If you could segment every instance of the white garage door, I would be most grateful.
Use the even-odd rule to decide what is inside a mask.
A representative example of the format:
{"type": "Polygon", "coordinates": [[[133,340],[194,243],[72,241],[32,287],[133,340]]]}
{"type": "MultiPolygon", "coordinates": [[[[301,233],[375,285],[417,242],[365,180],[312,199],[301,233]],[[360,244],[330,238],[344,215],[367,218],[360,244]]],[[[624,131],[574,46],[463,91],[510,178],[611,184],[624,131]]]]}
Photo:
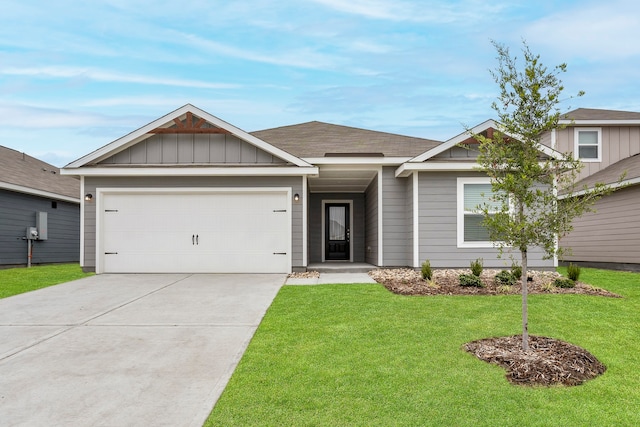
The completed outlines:
{"type": "Polygon", "coordinates": [[[98,245],[98,257],[103,262],[99,271],[110,273],[174,273],[178,272],[199,273],[285,273],[290,271],[291,249],[291,221],[287,192],[281,192],[258,191],[172,192],[103,193],[100,205],[101,217],[100,225],[102,241],[98,245]]]}

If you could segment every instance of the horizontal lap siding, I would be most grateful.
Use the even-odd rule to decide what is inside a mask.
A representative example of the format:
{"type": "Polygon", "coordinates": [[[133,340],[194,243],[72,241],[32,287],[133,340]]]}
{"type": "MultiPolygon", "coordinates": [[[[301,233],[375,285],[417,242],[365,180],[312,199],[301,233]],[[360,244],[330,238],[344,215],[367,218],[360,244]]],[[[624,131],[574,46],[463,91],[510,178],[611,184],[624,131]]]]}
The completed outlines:
{"type": "Polygon", "coordinates": [[[382,194],[383,200],[383,248],[384,266],[408,266],[407,253],[409,247],[407,218],[406,190],[408,178],[395,178],[395,168],[386,166],[383,170],[383,190],[382,194]]]}
{"type": "Polygon", "coordinates": [[[378,266],[378,179],[373,179],[371,183],[367,188],[365,192],[365,262],[374,265],[378,266]]]}
{"type": "MultiPolygon", "coordinates": [[[[168,190],[187,187],[212,189],[216,188],[279,187],[286,187],[291,188],[292,194],[302,194],[302,179],[298,177],[113,177],[86,177],[85,182],[85,192],[96,194],[96,188],[156,188],[168,190]]],[[[85,203],[85,228],[84,232],[85,244],[84,254],[85,258],[84,267],[91,268],[95,267],[96,237],[96,221],[95,202],[85,203]]],[[[303,267],[302,258],[303,241],[302,236],[302,202],[292,202],[292,267],[303,267]]],[[[249,258],[246,262],[252,262],[249,258]]]]}
{"type": "Polygon", "coordinates": [[[78,262],[80,251],[80,209],[78,204],[44,198],[11,191],[0,190],[0,265],[18,265],[27,264],[27,241],[22,239],[25,235],[27,227],[35,226],[36,212],[47,212],[48,240],[33,241],[33,253],[32,264],[45,263],[78,262]],[[52,208],[52,202],[56,202],[56,208],[52,208]]]}
{"type": "MultiPolygon", "coordinates": [[[[464,174],[445,172],[423,173],[419,173],[419,256],[421,261],[430,260],[433,267],[442,268],[467,268],[472,260],[482,257],[485,267],[498,268],[511,266],[511,260],[506,250],[501,259],[497,257],[498,251],[492,248],[457,248],[457,177],[462,176],[475,177],[483,175],[475,173],[468,173],[464,174]]],[[[529,266],[539,268],[548,268],[553,267],[553,260],[542,260],[542,253],[541,249],[533,248],[529,254],[529,266]]],[[[517,252],[514,256],[518,261],[521,255],[517,252]]]]}
{"type": "Polygon", "coordinates": [[[561,247],[566,249],[571,248],[572,253],[563,258],[567,261],[602,262],[619,263],[640,263],[640,248],[637,244],[640,240],[640,219],[638,215],[640,208],[640,187],[635,186],[621,189],[599,200],[595,205],[596,213],[588,213],[573,221],[574,231],[560,241],[561,247]]]}

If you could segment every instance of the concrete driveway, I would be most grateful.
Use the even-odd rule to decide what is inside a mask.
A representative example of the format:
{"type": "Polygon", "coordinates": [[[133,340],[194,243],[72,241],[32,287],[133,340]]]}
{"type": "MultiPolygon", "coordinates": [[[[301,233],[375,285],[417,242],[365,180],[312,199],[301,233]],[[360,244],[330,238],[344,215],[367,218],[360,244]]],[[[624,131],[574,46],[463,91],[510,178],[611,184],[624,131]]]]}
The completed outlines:
{"type": "Polygon", "coordinates": [[[200,274],[126,275],[100,275],[0,300],[0,424],[14,426],[141,426],[201,426],[224,388],[266,311],[285,279],[285,275],[214,275],[200,274]]]}

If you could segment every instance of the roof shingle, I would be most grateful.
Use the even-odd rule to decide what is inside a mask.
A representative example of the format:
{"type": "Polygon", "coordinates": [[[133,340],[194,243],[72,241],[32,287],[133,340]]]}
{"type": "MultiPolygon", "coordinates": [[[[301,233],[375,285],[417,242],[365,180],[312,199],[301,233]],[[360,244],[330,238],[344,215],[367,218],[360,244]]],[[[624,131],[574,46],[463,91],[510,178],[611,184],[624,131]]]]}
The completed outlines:
{"type": "Polygon", "coordinates": [[[583,108],[579,108],[563,115],[561,119],[572,120],[601,120],[605,121],[612,120],[640,120],[640,112],[621,111],[613,110],[583,108]]]}

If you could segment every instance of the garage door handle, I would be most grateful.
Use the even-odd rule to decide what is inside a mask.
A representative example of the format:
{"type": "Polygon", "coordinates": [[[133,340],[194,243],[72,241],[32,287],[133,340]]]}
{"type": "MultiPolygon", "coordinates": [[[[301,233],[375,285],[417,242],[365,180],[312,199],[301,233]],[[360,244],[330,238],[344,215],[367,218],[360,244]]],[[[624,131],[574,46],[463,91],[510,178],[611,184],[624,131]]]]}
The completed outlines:
{"type": "Polygon", "coordinates": [[[196,245],[199,245],[199,235],[196,235],[196,245]]]}
{"type": "Polygon", "coordinates": [[[195,243],[195,235],[192,235],[192,245],[196,244],[195,243]]]}

